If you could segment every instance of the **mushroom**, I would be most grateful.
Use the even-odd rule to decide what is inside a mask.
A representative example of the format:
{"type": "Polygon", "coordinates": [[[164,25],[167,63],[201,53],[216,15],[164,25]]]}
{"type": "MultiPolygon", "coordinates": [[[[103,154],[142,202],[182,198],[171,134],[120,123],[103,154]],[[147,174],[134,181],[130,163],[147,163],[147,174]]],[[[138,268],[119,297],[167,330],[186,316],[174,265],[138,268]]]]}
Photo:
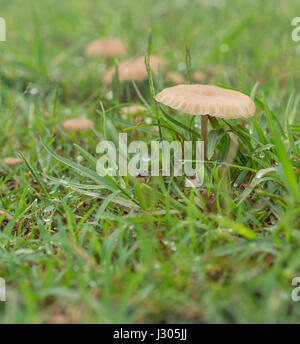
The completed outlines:
{"type": "Polygon", "coordinates": [[[226,89],[211,85],[202,85],[198,84],[192,85],[188,85],[182,84],[165,89],[155,96],[156,101],[164,104],[174,109],[183,111],[183,112],[195,115],[201,115],[201,137],[204,142],[204,159],[207,160],[207,124],[209,116],[218,117],[226,119],[230,119],[239,118],[246,119],[254,115],[255,111],[255,105],[251,98],[244,94],[237,91],[226,89]]]}
{"type": "Polygon", "coordinates": [[[103,38],[101,39],[97,39],[91,42],[86,48],[85,52],[86,56],[91,57],[103,57],[108,58],[122,56],[126,54],[126,49],[124,45],[119,38],[103,38]]]}
{"type": "MultiPolygon", "coordinates": [[[[134,105],[130,106],[127,106],[123,107],[120,111],[121,117],[125,119],[128,116],[133,116],[134,121],[134,125],[137,126],[143,123],[143,116],[140,114],[138,114],[142,111],[146,112],[146,108],[144,106],[140,105],[134,105]]],[[[151,120],[150,118],[146,118],[146,120],[151,120]]]]}
{"type": "Polygon", "coordinates": [[[14,167],[24,162],[21,159],[12,157],[8,157],[4,159],[3,162],[7,165],[11,167],[14,167]]]}
{"type": "Polygon", "coordinates": [[[146,111],[146,109],[144,106],[140,105],[134,105],[130,106],[126,106],[122,108],[120,112],[121,114],[122,115],[126,117],[129,115],[130,116],[134,116],[134,123],[137,127],[143,120],[143,116],[138,114],[142,111],[146,111]]]}
{"type": "Polygon", "coordinates": [[[128,115],[135,115],[139,113],[137,112],[144,111],[147,109],[144,106],[140,105],[131,105],[133,106],[128,106],[122,107],[121,112],[120,110],[121,114],[128,115]]]}
{"type": "Polygon", "coordinates": [[[209,77],[213,77],[224,72],[224,67],[222,65],[210,64],[212,65],[207,65],[206,67],[207,73],[209,77]]]}
{"type": "MultiPolygon", "coordinates": [[[[144,55],[139,57],[133,58],[126,60],[122,62],[118,65],[118,74],[120,82],[127,81],[134,81],[138,82],[147,79],[147,72],[144,60],[144,55]]],[[[164,65],[163,59],[157,56],[151,56],[149,60],[150,67],[156,74],[158,73],[159,65],[164,65]]],[[[103,80],[107,85],[112,83],[115,71],[115,67],[110,67],[104,75],[103,80]]]]}
{"type": "Polygon", "coordinates": [[[166,76],[166,80],[172,83],[177,84],[181,84],[186,82],[185,78],[182,75],[182,74],[175,72],[169,72],[166,76]]]}
{"type": "Polygon", "coordinates": [[[93,122],[85,118],[72,118],[67,120],[62,123],[63,128],[73,131],[75,131],[75,132],[87,130],[93,128],[94,126],[93,122]]]}
{"type": "Polygon", "coordinates": [[[196,82],[203,82],[205,78],[205,76],[203,72],[199,70],[195,72],[194,72],[192,76],[192,79],[196,82]]]}

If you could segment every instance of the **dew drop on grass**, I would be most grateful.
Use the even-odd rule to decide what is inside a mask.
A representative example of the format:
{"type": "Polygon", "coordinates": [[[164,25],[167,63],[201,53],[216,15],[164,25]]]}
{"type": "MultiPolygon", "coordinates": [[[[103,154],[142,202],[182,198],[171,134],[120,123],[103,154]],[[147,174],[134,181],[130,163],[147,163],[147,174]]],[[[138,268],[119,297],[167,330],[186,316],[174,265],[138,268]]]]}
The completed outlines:
{"type": "Polygon", "coordinates": [[[83,157],[80,155],[76,157],[76,161],[80,163],[81,162],[83,161],[83,157]]]}
{"type": "Polygon", "coordinates": [[[42,217],[44,222],[47,223],[51,220],[51,216],[54,209],[54,207],[50,206],[46,208],[42,211],[42,217]]]}
{"type": "Polygon", "coordinates": [[[154,267],[157,271],[161,266],[161,264],[157,262],[158,263],[155,263],[154,267]]]}
{"type": "Polygon", "coordinates": [[[176,252],[177,248],[176,249],[175,243],[172,243],[171,248],[172,251],[176,252]]]}
{"type": "Polygon", "coordinates": [[[33,95],[34,95],[38,94],[39,90],[36,88],[31,88],[30,90],[30,94],[33,95]]]}

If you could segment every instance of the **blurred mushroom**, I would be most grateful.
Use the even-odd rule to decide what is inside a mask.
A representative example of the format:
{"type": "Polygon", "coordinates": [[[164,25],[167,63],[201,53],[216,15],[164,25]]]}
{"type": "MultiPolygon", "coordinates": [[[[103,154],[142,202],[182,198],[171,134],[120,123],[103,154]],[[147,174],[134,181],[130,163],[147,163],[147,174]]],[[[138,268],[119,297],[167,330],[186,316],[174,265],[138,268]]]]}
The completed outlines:
{"type": "Polygon", "coordinates": [[[87,130],[93,128],[94,126],[93,122],[85,118],[72,118],[67,120],[62,123],[63,128],[68,129],[66,130],[77,131],[75,132],[87,130]]]}
{"type": "Polygon", "coordinates": [[[21,159],[12,157],[8,157],[4,159],[3,162],[7,165],[11,167],[14,167],[24,162],[21,159]]]}
{"type": "MultiPolygon", "coordinates": [[[[118,65],[118,69],[119,79],[121,82],[126,81],[134,81],[138,82],[147,79],[147,72],[144,59],[144,55],[139,57],[133,58],[126,60],[122,62],[118,65]]],[[[157,56],[151,56],[149,61],[150,67],[157,75],[160,64],[163,67],[164,63],[163,59],[157,56]]],[[[108,84],[112,83],[115,71],[115,67],[111,67],[105,72],[103,79],[104,83],[108,84]]]]}
{"type": "Polygon", "coordinates": [[[185,78],[182,75],[182,74],[175,72],[169,72],[168,74],[167,72],[166,79],[167,81],[175,84],[182,84],[186,82],[185,78]]]}
{"type": "Polygon", "coordinates": [[[160,92],[155,99],[159,102],[164,104],[174,109],[182,111],[189,114],[198,115],[202,115],[201,122],[201,137],[204,142],[204,159],[207,160],[207,122],[209,116],[218,117],[228,119],[239,118],[246,119],[254,115],[255,111],[255,105],[251,98],[244,94],[237,91],[226,89],[211,85],[178,85],[173,87],[167,88],[160,92]]]}
{"type": "Polygon", "coordinates": [[[131,105],[133,106],[128,106],[122,107],[121,111],[121,114],[128,115],[135,115],[139,113],[140,111],[144,111],[147,109],[144,106],[140,105],[131,105]]]}
{"type": "Polygon", "coordinates": [[[199,70],[195,72],[194,72],[192,76],[193,81],[198,82],[203,82],[205,78],[205,76],[203,72],[199,70]]]}
{"type": "MultiPolygon", "coordinates": [[[[133,116],[134,124],[136,126],[138,126],[143,123],[144,119],[144,117],[141,113],[143,110],[144,112],[147,110],[144,106],[140,105],[133,105],[131,106],[127,106],[123,107],[120,111],[121,117],[125,119],[126,118],[129,116],[133,116]]],[[[145,122],[147,122],[147,120],[151,120],[151,118],[147,118],[147,116],[145,122]]],[[[139,132],[138,135],[139,137],[139,132]]]]}
{"type": "MultiPolygon", "coordinates": [[[[134,105],[130,106],[127,106],[123,107],[120,111],[122,118],[126,118],[128,116],[134,116],[134,122],[135,126],[138,126],[142,124],[143,123],[150,124],[154,123],[153,122],[152,118],[148,117],[142,115],[141,112],[147,112],[148,110],[144,106],[140,105],[134,105]]],[[[158,132],[158,127],[156,126],[154,126],[154,131],[157,132],[158,132]]]]}
{"type": "Polygon", "coordinates": [[[85,52],[86,56],[91,57],[104,57],[106,58],[122,56],[126,54],[126,49],[124,45],[119,38],[103,38],[101,39],[97,39],[91,42],[86,48],[85,52]]]}
{"type": "Polygon", "coordinates": [[[212,65],[207,65],[206,67],[207,73],[209,77],[213,77],[224,72],[224,67],[222,65],[210,64],[212,65]]]}

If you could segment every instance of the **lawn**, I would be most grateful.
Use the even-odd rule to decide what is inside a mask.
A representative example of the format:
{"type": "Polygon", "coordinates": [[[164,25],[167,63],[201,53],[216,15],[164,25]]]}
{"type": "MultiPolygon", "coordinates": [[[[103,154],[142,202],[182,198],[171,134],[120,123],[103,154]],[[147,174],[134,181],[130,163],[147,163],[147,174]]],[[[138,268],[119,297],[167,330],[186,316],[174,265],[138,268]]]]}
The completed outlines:
{"type": "Polygon", "coordinates": [[[0,302],[0,323],[298,323],[300,319],[300,304],[292,300],[292,279],[300,274],[300,44],[292,40],[292,18],[300,16],[299,1],[159,0],[84,0],[61,1],[55,0],[0,0],[0,16],[6,19],[6,42],[0,42],[0,276],[6,280],[7,302],[0,302]],[[101,177],[96,171],[98,142],[105,139],[117,143],[119,133],[127,133],[129,141],[139,139],[148,144],[153,140],[200,140],[200,117],[184,114],[153,102],[153,94],[173,84],[167,77],[168,72],[180,73],[188,81],[197,70],[203,73],[203,83],[238,90],[250,96],[256,104],[256,115],[246,120],[217,118],[208,123],[208,159],[205,163],[204,184],[196,188],[185,187],[185,177],[101,177]],[[150,54],[162,57],[166,63],[153,76],[154,90],[147,80],[138,83],[114,81],[112,87],[102,81],[106,69],[128,58],[150,54]],[[118,59],[90,58],[85,55],[85,47],[96,38],[110,36],[120,38],[127,48],[127,55],[118,59]],[[94,129],[75,133],[65,129],[61,123],[73,117],[86,117],[94,123],[94,129]],[[143,103],[146,108],[136,117],[122,115],[122,106],[143,103]],[[6,157],[20,158],[23,162],[12,169],[3,162],[6,157]]]}

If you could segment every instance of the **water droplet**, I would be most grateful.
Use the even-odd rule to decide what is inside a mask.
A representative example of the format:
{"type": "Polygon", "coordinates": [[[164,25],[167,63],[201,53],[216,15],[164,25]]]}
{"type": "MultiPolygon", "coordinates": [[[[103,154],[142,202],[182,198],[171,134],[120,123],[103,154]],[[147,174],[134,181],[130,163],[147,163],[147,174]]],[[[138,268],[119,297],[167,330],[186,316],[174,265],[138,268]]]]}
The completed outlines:
{"type": "Polygon", "coordinates": [[[84,160],[82,156],[80,155],[76,157],[76,161],[78,162],[82,162],[84,160]]]}
{"type": "Polygon", "coordinates": [[[38,89],[34,87],[35,88],[31,88],[30,90],[30,94],[32,95],[34,95],[38,94],[39,90],[38,89]]]}

